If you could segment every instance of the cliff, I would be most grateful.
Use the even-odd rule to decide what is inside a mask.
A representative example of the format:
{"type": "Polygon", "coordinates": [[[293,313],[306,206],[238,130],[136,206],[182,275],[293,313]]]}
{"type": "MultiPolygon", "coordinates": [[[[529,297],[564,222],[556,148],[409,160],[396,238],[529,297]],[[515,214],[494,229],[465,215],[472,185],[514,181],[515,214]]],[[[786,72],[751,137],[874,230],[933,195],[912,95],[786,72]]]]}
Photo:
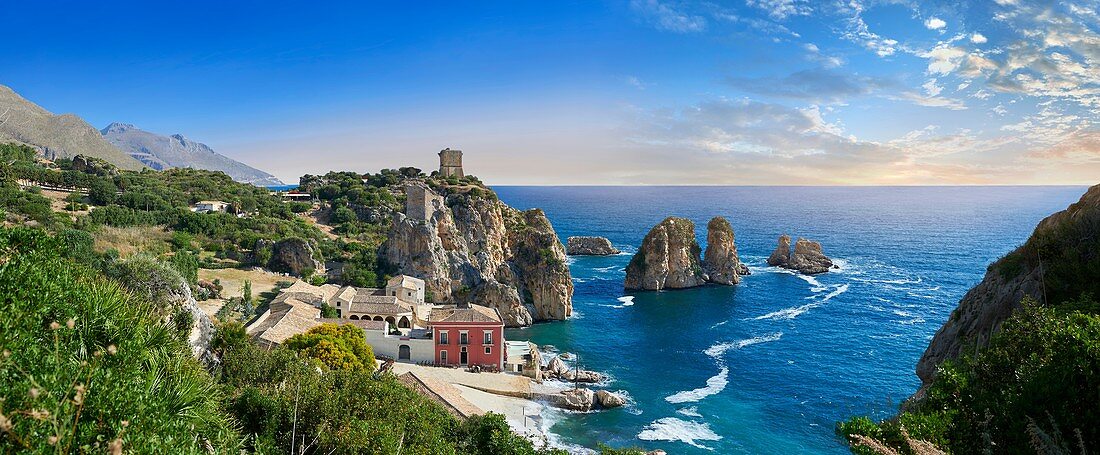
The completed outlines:
{"type": "Polygon", "coordinates": [[[608,239],[604,237],[584,236],[572,236],[567,239],[567,255],[587,255],[602,256],[619,254],[620,250],[616,249],[608,239]]]}
{"type": "Polygon", "coordinates": [[[35,147],[46,159],[67,158],[83,155],[102,159],[122,169],[129,170],[138,170],[142,168],[142,164],[121,151],[104,139],[97,130],[76,115],[70,114],[55,115],[34,103],[23,98],[6,86],[0,85],[0,143],[15,142],[35,147]]]}
{"type": "Polygon", "coordinates": [[[571,316],[573,287],[564,249],[549,221],[540,209],[520,211],[500,202],[491,191],[481,188],[443,187],[438,192],[421,187],[428,195],[415,210],[394,214],[392,226],[380,251],[382,258],[402,273],[425,279],[427,291],[437,303],[473,302],[498,309],[509,327],[529,325],[532,321],[565,319],[571,316]]]}
{"type": "Polygon", "coordinates": [[[699,257],[701,250],[696,240],[693,222],[687,219],[670,216],[650,230],[626,269],[626,278],[623,286],[629,290],[652,290],[688,288],[702,285],[707,281],[699,257]]]}
{"type": "Polygon", "coordinates": [[[238,182],[247,183],[259,186],[270,185],[282,185],[283,183],[272,175],[239,162],[216,152],[205,144],[191,140],[179,134],[165,136],[141,130],[133,125],[115,122],[100,131],[104,138],[112,144],[152,169],[161,170],[170,168],[183,167],[223,172],[238,182]]]}
{"type": "Polygon", "coordinates": [[[823,254],[821,243],[803,238],[798,238],[792,251],[790,245],[790,236],[785,234],[779,237],[776,249],[772,253],[766,262],[770,265],[795,270],[801,273],[810,275],[824,273],[833,267],[833,262],[823,254]]]}
{"type": "Polygon", "coordinates": [[[708,222],[707,247],[703,257],[703,265],[709,281],[716,284],[734,285],[739,283],[742,275],[749,275],[748,267],[740,263],[735,242],[735,234],[728,220],[722,217],[715,217],[708,222]]]}
{"type": "Polygon", "coordinates": [[[916,371],[924,387],[931,382],[940,363],[946,359],[956,358],[963,350],[971,346],[982,347],[1019,305],[1026,295],[1045,305],[1062,305],[1085,294],[1100,295],[1100,185],[1089,188],[1079,201],[1041,221],[1025,243],[989,266],[983,280],[965,295],[948,320],[936,333],[917,365],[916,371]]]}

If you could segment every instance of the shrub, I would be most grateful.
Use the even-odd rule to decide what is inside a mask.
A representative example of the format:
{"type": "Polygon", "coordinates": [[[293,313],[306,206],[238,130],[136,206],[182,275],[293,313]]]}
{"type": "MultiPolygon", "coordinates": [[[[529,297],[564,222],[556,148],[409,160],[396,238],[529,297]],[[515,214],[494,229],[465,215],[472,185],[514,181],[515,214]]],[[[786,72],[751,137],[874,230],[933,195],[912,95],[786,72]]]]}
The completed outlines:
{"type": "Polygon", "coordinates": [[[366,343],[364,334],[362,329],[350,324],[339,325],[333,324],[323,324],[309,330],[302,334],[294,335],[284,343],[287,348],[300,352],[306,357],[317,360],[321,364],[332,370],[362,370],[371,371],[375,369],[376,362],[371,346],[366,343]]]}

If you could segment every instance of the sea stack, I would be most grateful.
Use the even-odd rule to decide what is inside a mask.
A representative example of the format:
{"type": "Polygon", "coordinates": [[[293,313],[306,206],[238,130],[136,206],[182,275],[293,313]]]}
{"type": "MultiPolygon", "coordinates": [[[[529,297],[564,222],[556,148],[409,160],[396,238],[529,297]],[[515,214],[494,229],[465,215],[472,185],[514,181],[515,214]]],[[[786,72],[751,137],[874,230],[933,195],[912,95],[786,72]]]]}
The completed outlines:
{"type": "Polygon", "coordinates": [[[809,275],[824,273],[833,267],[833,262],[823,254],[821,244],[815,241],[802,238],[797,239],[793,252],[790,247],[790,236],[785,234],[779,237],[777,248],[773,252],[767,261],[769,265],[795,270],[801,273],[809,275]]]}
{"type": "Polygon", "coordinates": [[[583,255],[600,256],[615,255],[621,252],[613,246],[609,239],[603,237],[589,236],[572,236],[567,239],[566,251],[568,255],[583,255]]]}
{"type": "Polygon", "coordinates": [[[707,281],[699,258],[701,250],[695,236],[694,225],[690,220],[670,216],[654,227],[645,237],[638,251],[627,266],[624,287],[628,290],[646,290],[679,289],[701,286],[707,281]]]}
{"type": "Polygon", "coordinates": [[[747,266],[740,263],[735,242],[734,232],[729,222],[724,217],[715,217],[708,222],[707,246],[703,259],[703,267],[709,282],[724,285],[734,285],[739,283],[742,275],[746,275],[750,273],[747,266]]]}

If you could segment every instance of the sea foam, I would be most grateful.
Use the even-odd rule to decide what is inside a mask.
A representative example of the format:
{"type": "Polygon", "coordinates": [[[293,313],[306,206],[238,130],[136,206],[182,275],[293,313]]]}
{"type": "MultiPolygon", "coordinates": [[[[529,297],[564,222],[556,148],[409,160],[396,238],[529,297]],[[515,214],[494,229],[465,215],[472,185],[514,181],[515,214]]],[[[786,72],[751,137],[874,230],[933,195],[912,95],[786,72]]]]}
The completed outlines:
{"type": "Polygon", "coordinates": [[[648,425],[636,436],[642,440],[678,441],[683,442],[698,448],[714,450],[705,446],[696,441],[716,441],[723,438],[712,431],[707,423],[692,422],[673,417],[666,417],[657,420],[648,425]]]}
{"type": "Polygon", "coordinates": [[[705,354],[715,359],[719,367],[719,373],[707,379],[705,387],[678,392],[665,398],[669,403],[678,403],[697,402],[709,396],[720,393],[728,384],[728,378],[729,370],[721,356],[731,349],[739,349],[756,344],[779,340],[782,336],[782,332],[741,340],[734,342],[720,343],[713,345],[704,351],[705,354]]]}

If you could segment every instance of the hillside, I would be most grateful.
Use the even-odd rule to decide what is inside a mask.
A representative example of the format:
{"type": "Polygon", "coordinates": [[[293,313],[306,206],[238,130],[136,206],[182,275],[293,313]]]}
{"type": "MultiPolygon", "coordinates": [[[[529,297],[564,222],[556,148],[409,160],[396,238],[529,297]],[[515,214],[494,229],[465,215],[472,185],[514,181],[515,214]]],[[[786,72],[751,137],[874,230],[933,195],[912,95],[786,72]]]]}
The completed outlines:
{"type": "Polygon", "coordinates": [[[179,134],[166,136],[142,130],[133,125],[115,122],[109,125],[100,132],[112,144],[132,157],[153,169],[160,170],[183,167],[224,172],[238,182],[247,183],[259,186],[282,185],[283,183],[272,175],[217,153],[205,144],[193,141],[179,134]]]}
{"type": "Polygon", "coordinates": [[[17,142],[32,146],[48,159],[69,158],[78,155],[92,156],[103,159],[122,169],[137,170],[143,168],[142,164],[121,151],[102,137],[97,130],[76,115],[71,114],[55,115],[30,101],[23,98],[8,87],[0,85],[0,143],[9,142],[17,142]]]}

